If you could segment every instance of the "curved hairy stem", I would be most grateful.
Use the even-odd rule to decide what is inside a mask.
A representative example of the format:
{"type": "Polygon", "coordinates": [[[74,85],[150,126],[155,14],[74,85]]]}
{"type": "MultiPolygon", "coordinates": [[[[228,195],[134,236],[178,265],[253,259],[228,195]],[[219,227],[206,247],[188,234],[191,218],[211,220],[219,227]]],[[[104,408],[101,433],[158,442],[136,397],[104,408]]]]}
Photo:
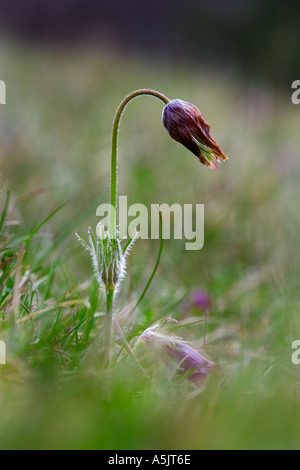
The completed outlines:
{"type": "MultiPolygon", "coordinates": [[[[110,224],[109,229],[111,238],[116,238],[116,224],[117,202],[117,149],[120,120],[123,112],[129,102],[135,98],[144,95],[149,95],[161,100],[164,104],[168,104],[170,100],[162,94],[152,89],[141,89],[132,92],[123,99],[118,108],[114,117],[112,133],[111,164],[111,198],[110,202],[111,206],[110,219],[110,224]]],[[[106,295],[106,310],[105,333],[105,353],[104,360],[106,364],[110,364],[111,348],[111,338],[112,332],[113,312],[114,290],[111,286],[105,285],[106,295]]],[[[120,335],[120,329],[118,323],[115,323],[120,335]]],[[[146,288],[147,290],[152,280],[152,277],[146,288]]],[[[130,349],[126,342],[126,346],[128,353],[130,349]]],[[[157,268],[156,266],[153,276],[157,268]]]]}
{"type": "Polygon", "coordinates": [[[140,89],[132,92],[123,99],[118,108],[115,115],[113,123],[112,136],[111,161],[111,206],[114,207],[115,211],[111,211],[110,220],[110,233],[113,238],[116,228],[116,221],[117,199],[117,149],[119,126],[121,117],[124,110],[127,105],[131,100],[140,96],[147,95],[152,96],[164,102],[164,104],[168,104],[170,101],[167,97],[162,94],[161,93],[151,89],[140,89]]]}

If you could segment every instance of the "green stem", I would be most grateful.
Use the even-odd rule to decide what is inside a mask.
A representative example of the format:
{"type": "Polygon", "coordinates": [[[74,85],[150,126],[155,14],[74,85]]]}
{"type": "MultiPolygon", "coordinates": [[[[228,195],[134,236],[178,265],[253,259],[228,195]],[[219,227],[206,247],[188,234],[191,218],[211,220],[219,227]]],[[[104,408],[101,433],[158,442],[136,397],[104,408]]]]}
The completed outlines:
{"type": "MultiPolygon", "coordinates": [[[[112,209],[110,215],[110,234],[111,238],[116,238],[116,223],[117,201],[117,149],[119,128],[121,116],[127,105],[134,98],[144,95],[152,96],[159,99],[165,103],[163,104],[167,104],[171,101],[161,93],[151,89],[141,89],[132,92],[123,99],[118,108],[114,117],[112,133],[111,164],[111,196],[110,203],[112,209]]],[[[106,309],[105,332],[105,351],[104,360],[106,364],[110,364],[111,350],[111,338],[112,332],[113,310],[114,286],[106,286],[106,309]]]]}
{"type": "Polygon", "coordinates": [[[158,268],[163,248],[162,224],[162,216],[160,211],[159,213],[159,218],[160,224],[159,233],[160,241],[160,245],[155,265],[148,281],[143,291],[138,300],[132,309],[130,313],[130,315],[135,311],[142,301],[148,290],[150,286],[158,268]]]}
{"type": "Polygon", "coordinates": [[[113,286],[107,286],[106,289],[106,306],[105,329],[105,346],[104,361],[106,365],[110,365],[111,353],[111,340],[112,326],[113,310],[114,288],[113,286]]]}
{"type": "Polygon", "coordinates": [[[111,237],[115,237],[116,223],[117,199],[117,151],[118,137],[119,127],[121,116],[125,108],[130,101],[135,98],[144,95],[149,95],[157,98],[167,104],[171,101],[167,97],[160,93],[154,90],[150,89],[140,89],[132,92],[123,99],[118,108],[115,115],[113,123],[112,136],[111,161],[111,200],[110,205],[115,209],[111,211],[110,218],[110,233],[111,237]]]}

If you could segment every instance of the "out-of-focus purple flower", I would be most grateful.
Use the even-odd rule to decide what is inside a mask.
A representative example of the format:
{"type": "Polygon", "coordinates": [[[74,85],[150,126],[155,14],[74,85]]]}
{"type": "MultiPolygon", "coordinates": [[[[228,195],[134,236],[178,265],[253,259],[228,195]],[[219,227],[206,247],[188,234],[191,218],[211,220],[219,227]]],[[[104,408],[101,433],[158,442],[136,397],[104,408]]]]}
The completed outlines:
{"type": "Polygon", "coordinates": [[[145,330],[138,340],[138,342],[145,343],[150,343],[157,347],[160,353],[165,352],[176,364],[176,369],[180,374],[184,374],[190,380],[198,387],[202,386],[208,372],[218,365],[210,361],[204,357],[197,351],[180,338],[166,333],[165,328],[166,324],[172,322],[177,322],[170,317],[161,320],[145,330]]]}
{"type": "Polygon", "coordinates": [[[191,307],[197,308],[203,310],[210,310],[211,306],[211,297],[205,292],[201,290],[194,290],[191,294],[190,299],[191,303],[191,307]]]}
{"type": "Polygon", "coordinates": [[[187,375],[187,378],[193,382],[196,386],[201,387],[209,371],[218,365],[208,360],[193,348],[187,344],[179,341],[172,344],[165,345],[165,350],[167,353],[174,361],[177,364],[178,372],[187,375]]]}
{"type": "Polygon", "coordinates": [[[196,155],[201,163],[207,167],[217,170],[217,163],[228,158],[222,151],[217,143],[210,135],[210,126],[204,119],[201,113],[196,106],[188,102],[178,99],[174,99],[167,104],[163,109],[162,118],[163,124],[172,138],[183,145],[196,155]]]}

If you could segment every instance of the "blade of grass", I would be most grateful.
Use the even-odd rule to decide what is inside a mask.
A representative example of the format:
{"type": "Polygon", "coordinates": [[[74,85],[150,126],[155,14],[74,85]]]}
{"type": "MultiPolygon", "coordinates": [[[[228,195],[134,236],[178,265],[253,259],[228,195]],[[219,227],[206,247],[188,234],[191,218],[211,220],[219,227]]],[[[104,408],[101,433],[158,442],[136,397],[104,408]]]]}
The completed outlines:
{"type": "Polygon", "coordinates": [[[26,242],[26,249],[34,236],[54,215],[67,204],[68,204],[69,201],[67,201],[59,206],[46,217],[30,234],[29,237],[26,242]]]}
{"type": "Polygon", "coordinates": [[[0,248],[0,252],[7,251],[23,242],[26,242],[30,237],[30,235],[27,235],[20,237],[11,242],[10,244],[4,247],[0,248]]]}
{"type": "MultiPolygon", "coordinates": [[[[142,301],[146,294],[150,286],[158,268],[160,261],[163,248],[162,226],[162,219],[161,212],[159,212],[159,221],[160,225],[159,232],[160,241],[160,245],[155,265],[153,269],[149,279],[145,287],[138,300],[130,312],[130,315],[135,311],[142,301]]],[[[120,351],[119,354],[120,355],[123,349],[123,347],[126,347],[124,342],[124,346],[122,346],[120,351]]],[[[134,323],[133,323],[131,327],[131,331],[133,329],[134,323]]],[[[127,344],[128,344],[125,338],[124,336],[124,338],[127,344]]]]}
{"type": "Polygon", "coordinates": [[[60,343],[68,337],[73,333],[78,330],[81,325],[86,321],[86,318],[83,318],[76,326],[69,331],[61,338],[55,343],[54,342],[54,346],[59,343],[60,343]]]}
{"type": "Polygon", "coordinates": [[[23,260],[24,252],[24,244],[22,244],[20,250],[16,265],[16,271],[14,279],[14,293],[12,307],[13,316],[15,320],[18,318],[19,312],[19,306],[20,290],[19,288],[21,276],[20,277],[21,272],[22,258],[23,260]]]}
{"type": "Polygon", "coordinates": [[[113,320],[114,325],[122,341],[123,345],[126,350],[128,354],[137,364],[139,368],[142,372],[144,376],[148,378],[143,368],[138,360],[134,354],[127,341],[124,335],[116,317],[114,317],[113,320]]]}
{"type": "Polygon", "coordinates": [[[142,301],[146,294],[150,286],[157,271],[160,262],[161,256],[163,249],[162,225],[162,219],[161,212],[159,212],[159,218],[160,226],[159,233],[160,241],[160,245],[155,265],[148,281],[138,300],[134,306],[130,313],[131,314],[135,311],[142,301]]]}
{"type": "Polygon", "coordinates": [[[8,191],[7,190],[6,197],[4,207],[4,209],[1,215],[0,222],[0,231],[1,233],[2,229],[6,216],[8,208],[10,196],[10,192],[8,191]]]}

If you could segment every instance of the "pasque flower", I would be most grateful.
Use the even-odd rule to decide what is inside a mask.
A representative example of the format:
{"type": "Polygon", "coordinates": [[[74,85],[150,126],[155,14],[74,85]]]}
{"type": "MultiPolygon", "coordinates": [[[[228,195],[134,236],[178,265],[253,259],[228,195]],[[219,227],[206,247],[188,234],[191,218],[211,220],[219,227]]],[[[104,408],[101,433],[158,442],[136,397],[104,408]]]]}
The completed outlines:
{"type": "Polygon", "coordinates": [[[202,115],[196,106],[188,102],[178,99],[174,99],[167,104],[163,109],[162,118],[163,124],[173,139],[182,144],[198,157],[201,163],[206,166],[213,169],[217,169],[217,163],[228,158],[222,151],[217,143],[210,135],[210,126],[204,119],[202,115]]]}
{"type": "Polygon", "coordinates": [[[177,365],[177,371],[187,376],[187,378],[193,382],[196,386],[201,387],[209,371],[217,365],[217,364],[210,361],[200,354],[200,353],[185,342],[181,340],[179,340],[169,344],[165,344],[165,350],[167,353],[177,365]]]}
{"type": "MultiPolygon", "coordinates": [[[[118,137],[121,117],[126,107],[131,100],[144,95],[155,97],[165,104],[162,117],[163,123],[172,138],[181,143],[196,155],[202,164],[213,169],[217,169],[217,163],[227,158],[218,145],[211,137],[209,132],[210,127],[204,119],[196,106],[184,101],[176,99],[171,101],[166,96],[159,92],[151,89],[140,89],[130,93],[123,99],[118,107],[113,121],[111,155],[111,178],[109,223],[98,228],[96,238],[89,227],[89,242],[87,243],[77,234],[78,239],[91,255],[96,278],[106,297],[106,311],[104,333],[104,364],[109,365],[111,357],[111,340],[113,323],[117,325],[117,318],[113,318],[116,293],[125,274],[126,256],[134,241],[134,237],[122,245],[119,235],[116,222],[117,218],[117,171],[118,137]]],[[[180,370],[189,374],[189,378],[195,382],[204,377],[212,364],[179,338],[157,333],[154,327],[147,330],[140,338],[141,342],[154,338],[156,342],[164,346],[164,351],[177,362],[177,358],[182,366],[180,370]],[[163,337],[166,342],[160,341],[163,337]]],[[[149,287],[157,268],[161,253],[160,249],[154,270],[136,307],[149,287]]],[[[125,347],[130,357],[134,356],[120,328],[116,326],[125,347]]]]}
{"type": "Polygon", "coordinates": [[[143,332],[138,341],[144,343],[150,343],[159,348],[160,355],[163,352],[167,354],[175,363],[177,372],[184,375],[198,387],[201,387],[209,372],[219,364],[212,362],[207,359],[180,337],[170,335],[170,334],[165,331],[165,325],[171,322],[176,323],[178,322],[170,317],[167,317],[157,322],[143,332]]]}

